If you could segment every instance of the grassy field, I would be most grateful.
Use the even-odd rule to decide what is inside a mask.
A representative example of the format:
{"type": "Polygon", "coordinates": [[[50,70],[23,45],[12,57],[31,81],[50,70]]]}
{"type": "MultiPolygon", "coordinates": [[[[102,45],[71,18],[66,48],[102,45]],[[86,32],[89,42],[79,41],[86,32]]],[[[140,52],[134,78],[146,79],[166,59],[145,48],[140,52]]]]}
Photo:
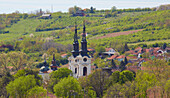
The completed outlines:
{"type": "Polygon", "coordinates": [[[166,40],[162,40],[152,41],[144,42],[132,43],[128,44],[129,46],[133,45],[142,44],[147,44],[148,45],[156,43],[160,43],[163,42],[161,43],[167,42],[165,43],[170,43],[170,39],[166,40]]]}

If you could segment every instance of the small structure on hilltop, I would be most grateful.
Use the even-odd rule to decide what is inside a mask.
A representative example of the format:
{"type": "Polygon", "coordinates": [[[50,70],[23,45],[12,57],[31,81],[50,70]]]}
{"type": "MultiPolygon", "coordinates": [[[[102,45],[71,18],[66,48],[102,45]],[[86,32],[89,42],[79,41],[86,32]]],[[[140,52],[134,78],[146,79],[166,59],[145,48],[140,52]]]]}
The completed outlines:
{"type": "Polygon", "coordinates": [[[52,19],[51,14],[44,14],[40,17],[43,19],[51,19],[51,17],[52,19]]]}
{"type": "Polygon", "coordinates": [[[74,38],[73,47],[72,56],[71,56],[68,58],[69,62],[69,69],[72,70],[73,74],[74,77],[77,78],[81,77],[82,76],[86,76],[90,74],[91,72],[91,56],[88,55],[87,44],[85,30],[85,21],[84,23],[83,32],[81,44],[81,50],[79,50],[79,44],[77,34],[77,27],[75,24],[75,31],[74,38]]]}

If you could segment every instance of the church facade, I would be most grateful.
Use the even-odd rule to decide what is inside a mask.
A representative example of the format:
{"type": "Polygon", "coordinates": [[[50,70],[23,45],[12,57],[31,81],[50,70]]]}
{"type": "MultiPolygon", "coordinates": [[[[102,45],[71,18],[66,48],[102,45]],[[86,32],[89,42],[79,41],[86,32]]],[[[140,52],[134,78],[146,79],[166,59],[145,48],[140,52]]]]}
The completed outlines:
{"type": "Polygon", "coordinates": [[[75,24],[75,30],[74,39],[73,46],[72,55],[68,58],[69,64],[69,69],[72,70],[73,74],[74,77],[77,78],[81,77],[82,76],[86,76],[90,74],[91,72],[91,57],[88,55],[87,44],[85,29],[85,22],[83,28],[83,33],[81,43],[81,48],[79,51],[79,44],[77,34],[77,27],[75,24]]]}

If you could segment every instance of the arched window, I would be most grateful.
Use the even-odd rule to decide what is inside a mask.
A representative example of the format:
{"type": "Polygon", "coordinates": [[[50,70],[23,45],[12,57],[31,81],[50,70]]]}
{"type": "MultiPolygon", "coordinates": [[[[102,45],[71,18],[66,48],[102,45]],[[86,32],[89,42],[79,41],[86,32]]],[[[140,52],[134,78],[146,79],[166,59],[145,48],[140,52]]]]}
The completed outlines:
{"type": "Polygon", "coordinates": [[[86,76],[87,74],[87,67],[84,67],[83,70],[83,76],[86,76]]]}
{"type": "Polygon", "coordinates": [[[75,68],[75,75],[77,72],[77,68],[75,68]]]}

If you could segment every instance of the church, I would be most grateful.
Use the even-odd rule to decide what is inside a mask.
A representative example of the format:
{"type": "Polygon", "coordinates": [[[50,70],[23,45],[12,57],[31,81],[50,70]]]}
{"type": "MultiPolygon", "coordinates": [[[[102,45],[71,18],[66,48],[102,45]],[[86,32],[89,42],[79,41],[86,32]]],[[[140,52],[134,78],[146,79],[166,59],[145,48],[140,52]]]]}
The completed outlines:
{"type": "Polygon", "coordinates": [[[83,33],[81,43],[81,48],[79,51],[79,44],[77,34],[77,25],[75,25],[75,30],[74,39],[73,46],[72,55],[68,58],[69,64],[69,69],[72,70],[73,74],[73,77],[78,78],[82,76],[86,76],[90,74],[91,72],[91,58],[88,54],[87,45],[86,35],[85,31],[86,27],[85,26],[85,21],[83,24],[83,33]]]}

